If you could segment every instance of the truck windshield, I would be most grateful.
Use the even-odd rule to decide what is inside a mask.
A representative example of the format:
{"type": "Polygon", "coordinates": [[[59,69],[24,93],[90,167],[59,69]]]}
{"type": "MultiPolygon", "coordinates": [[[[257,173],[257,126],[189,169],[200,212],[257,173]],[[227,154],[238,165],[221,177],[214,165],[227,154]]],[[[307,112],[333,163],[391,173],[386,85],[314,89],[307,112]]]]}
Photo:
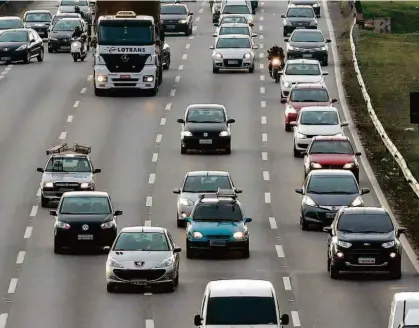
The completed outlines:
{"type": "Polygon", "coordinates": [[[149,24],[144,24],[144,22],[134,21],[127,21],[117,20],[115,21],[108,21],[100,22],[99,26],[98,35],[98,41],[99,45],[152,45],[154,42],[154,27],[149,24]]]}

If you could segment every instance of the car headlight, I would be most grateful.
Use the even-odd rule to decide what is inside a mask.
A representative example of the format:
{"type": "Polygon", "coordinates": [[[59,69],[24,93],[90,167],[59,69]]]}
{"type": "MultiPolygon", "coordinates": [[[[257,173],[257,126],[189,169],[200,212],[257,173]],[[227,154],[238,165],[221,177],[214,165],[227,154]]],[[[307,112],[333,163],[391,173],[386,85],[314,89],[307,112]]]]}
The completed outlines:
{"type": "Polygon", "coordinates": [[[302,199],[303,204],[314,207],[317,207],[316,203],[309,197],[308,196],[304,196],[303,201],[302,199]]]}
{"type": "Polygon", "coordinates": [[[227,131],[224,131],[220,132],[219,136],[221,137],[225,137],[229,136],[229,132],[227,131]]]}
{"type": "Polygon", "coordinates": [[[290,21],[284,20],[284,25],[289,26],[293,25],[292,24],[290,21]]]}
{"type": "Polygon", "coordinates": [[[390,242],[386,242],[382,244],[382,247],[386,248],[390,248],[395,246],[396,245],[396,241],[388,241],[390,242]]]}
{"type": "Polygon", "coordinates": [[[296,50],[298,49],[290,45],[287,45],[287,50],[296,50]]]}
{"type": "Polygon", "coordinates": [[[193,232],[193,238],[198,238],[196,239],[203,238],[203,234],[199,232],[193,232]]]}
{"type": "Polygon", "coordinates": [[[245,53],[247,54],[244,54],[243,58],[246,59],[250,59],[251,58],[251,54],[249,53],[245,53]]]}
{"type": "Polygon", "coordinates": [[[187,20],[180,20],[179,23],[182,24],[186,24],[187,22],[187,20]]]}
{"type": "Polygon", "coordinates": [[[306,135],[305,135],[301,133],[297,132],[296,135],[297,138],[302,139],[306,138],[306,135]]]}
{"type": "Polygon", "coordinates": [[[57,38],[51,37],[50,35],[49,40],[52,41],[57,41],[57,38]]]}
{"type": "Polygon", "coordinates": [[[343,166],[344,169],[349,169],[353,168],[355,164],[352,162],[353,163],[348,163],[343,166]]]}
{"type": "Polygon", "coordinates": [[[361,197],[357,197],[352,203],[352,204],[350,205],[354,207],[363,205],[363,201],[361,197]]]}
{"type": "Polygon", "coordinates": [[[66,230],[70,229],[70,225],[67,223],[60,221],[56,221],[56,227],[62,229],[66,229],[66,230]]]}
{"type": "Polygon", "coordinates": [[[27,49],[27,45],[25,44],[23,45],[22,45],[15,50],[17,51],[21,51],[27,49]]]}
{"type": "Polygon", "coordinates": [[[322,167],[319,163],[313,162],[310,164],[312,168],[321,169],[322,167]]]}
{"type": "Polygon", "coordinates": [[[114,259],[110,257],[109,256],[107,263],[108,266],[116,268],[123,268],[123,265],[119,263],[119,262],[114,259]]]}
{"type": "Polygon", "coordinates": [[[154,267],[157,268],[163,268],[171,266],[173,263],[173,257],[171,257],[166,259],[156,266],[154,267]]]}
{"type": "Polygon", "coordinates": [[[319,49],[322,51],[327,51],[328,49],[326,45],[322,47],[319,49]]]}
{"type": "Polygon", "coordinates": [[[223,58],[222,54],[218,53],[216,53],[215,52],[214,57],[218,59],[222,59],[223,58]]]}
{"type": "Polygon", "coordinates": [[[284,82],[283,85],[285,88],[290,88],[291,86],[292,85],[288,82],[284,82]]]}
{"type": "Polygon", "coordinates": [[[181,198],[179,201],[181,205],[188,206],[192,206],[194,203],[190,200],[185,198],[181,198]]]}
{"type": "Polygon", "coordinates": [[[181,132],[182,136],[187,137],[191,137],[192,135],[193,134],[189,131],[183,131],[181,132]]]}
{"type": "Polygon", "coordinates": [[[51,182],[47,182],[43,184],[43,187],[49,188],[53,188],[53,183],[51,182]]]}
{"type": "Polygon", "coordinates": [[[246,236],[247,235],[243,232],[236,232],[233,234],[233,238],[236,239],[244,239],[246,236]]]}
{"type": "Polygon", "coordinates": [[[339,246],[345,248],[349,248],[353,245],[351,243],[339,240],[337,242],[338,247],[339,246]]]}
{"type": "Polygon", "coordinates": [[[317,21],[312,21],[312,23],[311,21],[309,25],[311,26],[315,26],[318,25],[317,21]]]}
{"type": "Polygon", "coordinates": [[[101,228],[104,229],[110,229],[116,226],[116,222],[113,220],[111,221],[106,222],[102,224],[101,223],[101,228]]]}
{"type": "Polygon", "coordinates": [[[83,189],[85,189],[90,188],[94,186],[93,183],[89,182],[90,183],[81,183],[80,187],[83,189]]]}

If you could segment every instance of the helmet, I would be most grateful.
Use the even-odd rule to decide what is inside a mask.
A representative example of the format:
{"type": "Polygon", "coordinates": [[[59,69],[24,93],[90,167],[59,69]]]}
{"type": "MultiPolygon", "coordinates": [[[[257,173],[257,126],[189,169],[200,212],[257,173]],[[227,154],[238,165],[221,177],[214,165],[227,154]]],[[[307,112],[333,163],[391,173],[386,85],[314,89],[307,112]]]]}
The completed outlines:
{"type": "Polygon", "coordinates": [[[78,32],[82,31],[81,30],[81,28],[78,24],[77,26],[75,26],[74,30],[78,32]]]}
{"type": "Polygon", "coordinates": [[[74,7],[75,13],[79,13],[80,11],[80,7],[78,6],[76,6],[74,7]]]}
{"type": "Polygon", "coordinates": [[[275,44],[272,46],[272,50],[280,51],[278,50],[280,49],[279,46],[276,44],[275,44]]]}

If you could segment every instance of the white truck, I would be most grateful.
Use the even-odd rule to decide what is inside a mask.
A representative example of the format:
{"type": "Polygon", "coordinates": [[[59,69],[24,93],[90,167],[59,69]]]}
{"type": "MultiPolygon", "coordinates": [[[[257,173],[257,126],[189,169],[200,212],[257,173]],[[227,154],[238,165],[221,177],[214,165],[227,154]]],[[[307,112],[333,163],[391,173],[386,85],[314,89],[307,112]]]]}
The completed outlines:
{"type": "Polygon", "coordinates": [[[395,293],[391,305],[388,328],[419,328],[419,292],[403,292],[399,293],[395,293]]]}

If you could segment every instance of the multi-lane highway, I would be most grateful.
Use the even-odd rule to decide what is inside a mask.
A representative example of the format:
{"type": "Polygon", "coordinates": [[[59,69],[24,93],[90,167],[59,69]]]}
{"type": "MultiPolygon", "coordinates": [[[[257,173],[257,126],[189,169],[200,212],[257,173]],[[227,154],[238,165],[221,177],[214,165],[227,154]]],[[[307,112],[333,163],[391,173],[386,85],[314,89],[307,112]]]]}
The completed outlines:
{"type": "MultiPolygon", "coordinates": [[[[259,47],[256,73],[212,73],[210,46],[214,29],[208,4],[194,3],[189,5],[194,13],[195,25],[193,37],[176,36],[167,38],[172,50],[172,64],[156,97],[114,97],[96,98],[93,94],[91,79],[91,59],[84,63],[73,63],[69,54],[46,54],[44,62],[25,65],[1,66],[0,91],[0,151],[0,204],[1,212],[0,247],[0,328],[20,328],[131,328],[192,327],[194,314],[198,313],[205,285],[209,280],[239,278],[257,278],[271,280],[276,287],[281,308],[292,315],[291,326],[334,328],[365,328],[382,327],[387,324],[391,298],[394,292],[416,289],[419,281],[416,272],[406,256],[403,261],[403,278],[399,281],[390,281],[384,278],[331,280],[326,271],[326,234],[300,231],[298,213],[300,198],[293,190],[301,185],[303,176],[302,160],[292,157],[292,136],[283,129],[283,113],[278,86],[268,77],[266,51],[274,42],[284,46],[280,15],[286,12],[287,2],[261,1],[255,20],[259,47]],[[251,259],[224,259],[188,260],[182,252],[179,289],[171,294],[132,293],[128,294],[109,294],[105,291],[105,255],[53,255],[53,220],[46,209],[41,209],[37,195],[40,177],[35,168],[46,164],[45,147],[64,141],[91,145],[94,164],[103,171],[98,177],[99,190],[109,191],[117,209],[125,211],[118,221],[120,227],[145,224],[164,226],[170,230],[181,247],[185,248],[185,231],[176,227],[175,197],[171,189],[179,187],[185,172],[192,170],[222,170],[230,172],[236,186],[244,190],[241,200],[253,221],[251,225],[251,259]],[[187,104],[204,102],[224,104],[237,123],[233,127],[232,155],[181,155],[177,118],[182,117],[187,104]]],[[[333,97],[339,97],[335,71],[336,60],[332,57],[329,61],[327,84],[333,97]]],[[[366,199],[367,205],[380,205],[373,191],[366,199]]],[[[329,36],[329,27],[323,14],[318,25],[329,36]]],[[[362,169],[361,187],[372,187],[362,169]]]]}

